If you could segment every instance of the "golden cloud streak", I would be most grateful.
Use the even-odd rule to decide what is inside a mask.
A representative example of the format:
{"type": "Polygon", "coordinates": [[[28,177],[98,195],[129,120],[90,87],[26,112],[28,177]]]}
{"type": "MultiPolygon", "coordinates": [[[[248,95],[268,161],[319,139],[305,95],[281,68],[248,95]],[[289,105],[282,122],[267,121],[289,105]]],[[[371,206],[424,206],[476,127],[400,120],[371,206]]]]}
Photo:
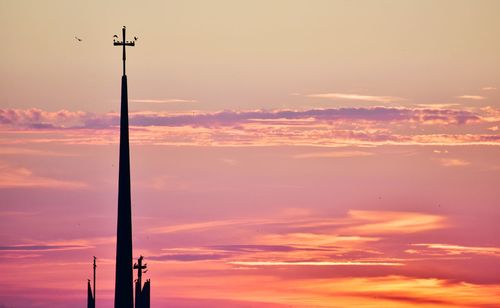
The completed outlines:
{"type": "Polygon", "coordinates": [[[390,96],[380,96],[368,95],[348,93],[322,93],[318,94],[308,94],[307,97],[317,98],[334,99],[339,99],[352,100],[372,102],[383,103],[398,101],[403,100],[403,98],[390,96]]]}
{"type": "MultiPolygon", "coordinates": [[[[500,257],[500,248],[496,247],[467,246],[447,244],[429,243],[423,243],[419,244],[413,244],[413,246],[422,247],[435,250],[440,250],[444,252],[448,255],[473,254],[500,257]]],[[[415,251],[418,253],[421,251],[415,251]]]]}
{"type": "Polygon", "coordinates": [[[291,262],[285,261],[230,261],[229,264],[248,266],[403,266],[403,263],[395,262],[375,262],[353,261],[289,261],[291,262]]]}
{"type": "Polygon", "coordinates": [[[366,211],[350,210],[349,214],[353,221],[357,221],[357,225],[347,227],[342,229],[343,232],[362,235],[365,234],[391,234],[412,233],[429,231],[446,227],[448,224],[443,216],[438,215],[407,212],[370,211],[366,211]]]}
{"type": "Polygon", "coordinates": [[[299,154],[292,157],[299,159],[316,158],[347,158],[358,157],[371,156],[374,154],[370,152],[358,151],[338,151],[336,152],[316,152],[299,154]]]}
{"type": "Polygon", "coordinates": [[[462,159],[450,158],[444,158],[439,160],[440,164],[445,167],[461,167],[466,166],[470,164],[471,163],[467,161],[462,159]]]}

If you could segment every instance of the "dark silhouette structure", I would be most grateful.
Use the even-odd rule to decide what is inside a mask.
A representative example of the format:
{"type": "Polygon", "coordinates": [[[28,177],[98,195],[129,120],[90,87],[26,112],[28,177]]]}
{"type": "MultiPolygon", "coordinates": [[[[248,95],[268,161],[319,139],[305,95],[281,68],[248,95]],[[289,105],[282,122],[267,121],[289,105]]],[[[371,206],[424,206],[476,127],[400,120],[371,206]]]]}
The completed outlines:
{"type": "Polygon", "coordinates": [[[90,282],[90,278],[88,281],[87,299],[87,308],[95,308],[95,298],[93,297],[92,290],[90,282]]]}
{"type": "Polygon", "coordinates": [[[121,86],[121,100],[120,133],[119,167],[118,200],[117,238],[116,255],[115,288],[114,308],[133,308],[133,280],[132,257],[132,228],[131,205],[130,170],[129,142],[128,103],[127,78],[125,68],[126,56],[126,46],[135,46],[135,42],[126,41],[126,29],[124,25],[122,31],[123,37],[123,41],[114,41],[114,46],[123,46],[123,72],[121,86]]]}
{"type": "Polygon", "coordinates": [[[142,276],[143,270],[147,270],[147,264],[142,265],[143,257],[144,256],[140,256],[137,263],[134,265],[134,269],[138,270],[137,280],[135,286],[135,308],[150,308],[150,280],[147,280],[142,288],[142,276]]]}
{"type": "MultiPolygon", "coordinates": [[[[123,40],[117,41],[118,36],[114,35],[113,46],[122,46],[123,50],[122,58],[123,62],[123,73],[121,81],[121,103],[120,126],[119,170],[118,191],[117,245],[116,250],[115,287],[114,308],[134,308],[133,287],[133,269],[138,269],[138,278],[136,282],[136,295],[135,308],[150,308],[150,282],[148,279],[142,288],[142,274],[147,265],[142,265],[143,256],[138,259],[138,263],[132,267],[132,225],[131,202],[130,158],[129,151],[128,96],[126,69],[126,46],[135,46],[135,41],[138,37],[134,37],[134,41],[126,41],[126,29],[124,25],[122,30],[123,40]]],[[[93,267],[94,271],[93,292],[89,279],[87,290],[87,304],[88,308],[95,308],[96,280],[96,257],[94,257],[93,267]]]]}
{"type": "Polygon", "coordinates": [[[96,303],[95,299],[96,289],[96,258],[94,255],[93,264],[93,291],[92,293],[92,288],[90,283],[90,279],[88,280],[87,297],[87,308],[95,308],[95,303],[96,303]]]}

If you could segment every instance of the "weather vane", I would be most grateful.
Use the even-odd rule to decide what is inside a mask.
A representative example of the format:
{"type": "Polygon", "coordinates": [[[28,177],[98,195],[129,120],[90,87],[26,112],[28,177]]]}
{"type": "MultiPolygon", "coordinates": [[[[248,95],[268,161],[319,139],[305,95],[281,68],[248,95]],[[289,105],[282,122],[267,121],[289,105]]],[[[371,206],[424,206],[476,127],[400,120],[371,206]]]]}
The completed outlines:
{"type": "Polygon", "coordinates": [[[122,41],[117,41],[118,35],[114,35],[113,38],[113,45],[116,46],[123,46],[123,58],[122,56],[123,62],[123,73],[124,77],[126,75],[125,66],[126,56],[126,52],[125,47],[128,46],[135,46],[135,43],[138,39],[139,38],[135,36],[133,41],[126,41],[126,28],[127,27],[123,26],[122,31],[122,37],[123,35],[122,41]]]}

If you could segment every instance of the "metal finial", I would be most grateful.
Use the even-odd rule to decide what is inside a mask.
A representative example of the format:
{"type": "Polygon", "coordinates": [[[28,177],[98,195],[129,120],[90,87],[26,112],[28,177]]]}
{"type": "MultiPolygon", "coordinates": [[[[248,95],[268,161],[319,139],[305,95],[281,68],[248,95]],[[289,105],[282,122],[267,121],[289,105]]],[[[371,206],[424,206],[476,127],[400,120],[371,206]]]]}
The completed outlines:
{"type": "MultiPolygon", "coordinates": [[[[127,75],[126,74],[126,68],[125,64],[126,58],[126,54],[125,47],[128,46],[135,46],[135,41],[127,41],[126,38],[126,28],[127,27],[123,26],[122,31],[122,41],[115,41],[117,40],[113,39],[113,45],[116,46],[122,46],[123,48],[123,54],[122,58],[123,62],[123,76],[127,75]]],[[[114,38],[119,36],[115,35],[114,38]]]]}

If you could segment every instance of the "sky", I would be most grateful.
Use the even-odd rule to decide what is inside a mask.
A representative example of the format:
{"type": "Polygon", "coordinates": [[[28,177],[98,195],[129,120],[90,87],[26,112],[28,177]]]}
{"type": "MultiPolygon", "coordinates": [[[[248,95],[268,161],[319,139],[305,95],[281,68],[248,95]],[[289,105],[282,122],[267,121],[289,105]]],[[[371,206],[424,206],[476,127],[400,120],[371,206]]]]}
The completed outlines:
{"type": "Polygon", "coordinates": [[[152,281],[152,306],[166,307],[496,307],[500,301],[500,245],[499,234],[500,127],[500,2],[492,0],[266,1],[20,1],[0,0],[0,8],[0,180],[0,308],[85,306],[87,280],[92,274],[92,256],[97,256],[97,307],[113,307],[117,188],[121,51],[112,45],[112,38],[126,24],[128,35],[139,37],[135,46],[127,50],[127,63],[130,121],[134,258],[143,255],[150,270],[143,276],[152,281]]]}

